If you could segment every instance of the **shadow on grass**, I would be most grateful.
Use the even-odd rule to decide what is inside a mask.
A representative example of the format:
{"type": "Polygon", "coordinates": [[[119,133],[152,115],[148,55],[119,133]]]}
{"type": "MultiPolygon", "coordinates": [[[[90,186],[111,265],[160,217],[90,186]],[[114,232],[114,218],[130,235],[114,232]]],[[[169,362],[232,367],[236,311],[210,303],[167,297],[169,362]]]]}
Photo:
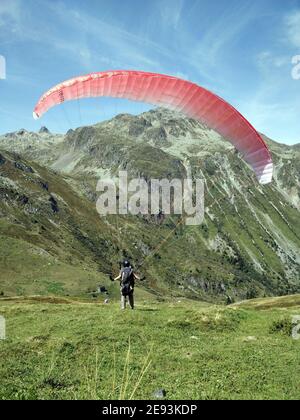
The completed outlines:
{"type": "Polygon", "coordinates": [[[144,308],[137,308],[139,309],[135,309],[140,312],[140,311],[143,312],[156,312],[160,311],[158,309],[144,308]]]}

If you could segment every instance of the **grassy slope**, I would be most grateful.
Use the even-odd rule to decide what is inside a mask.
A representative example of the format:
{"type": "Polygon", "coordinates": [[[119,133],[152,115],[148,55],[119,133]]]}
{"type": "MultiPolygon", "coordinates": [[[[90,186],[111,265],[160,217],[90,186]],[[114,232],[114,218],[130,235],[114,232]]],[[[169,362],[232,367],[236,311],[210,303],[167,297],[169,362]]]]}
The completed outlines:
{"type": "Polygon", "coordinates": [[[0,398],[7,399],[49,398],[53,399],[78,398],[136,398],[151,399],[155,390],[165,388],[169,399],[299,399],[300,385],[299,374],[300,342],[293,340],[287,330],[280,331],[281,320],[285,318],[287,324],[293,315],[300,313],[300,300],[295,298],[291,307],[290,296],[286,306],[272,307],[269,300],[264,302],[270,305],[268,310],[258,311],[253,308],[227,308],[212,306],[198,302],[170,300],[160,304],[139,290],[137,311],[121,313],[116,301],[108,305],[40,298],[0,301],[0,312],[7,319],[7,341],[0,341],[0,398]],[[151,363],[147,371],[142,368],[151,363]]]}
{"type": "Polygon", "coordinates": [[[114,232],[115,226],[111,229],[101,221],[92,204],[78,196],[62,178],[36,164],[32,165],[33,173],[25,172],[14,167],[15,156],[5,153],[6,163],[0,167],[5,178],[13,182],[12,186],[5,186],[0,191],[2,195],[0,202],[0,259],[1,263],[0,282],[0,291],[6,295],[41,294],[47,294],[52,293],[85,296],[89,290],[94,290],[98,283],[110,289],[110,281],[107,273],[111,272],[110,260],[115,262],[117,268],[118,257],[117,252],[117,236],[114,232]],[[52,211],[49,200],[54,194],[57,199],[59,210],[57,214],[52,211]],[[48,181],[48,190],[43,189],[39,183],[48,181]],[[24,204],[20,202],[23,197],[27,197],[28,202],[24,204]]]}

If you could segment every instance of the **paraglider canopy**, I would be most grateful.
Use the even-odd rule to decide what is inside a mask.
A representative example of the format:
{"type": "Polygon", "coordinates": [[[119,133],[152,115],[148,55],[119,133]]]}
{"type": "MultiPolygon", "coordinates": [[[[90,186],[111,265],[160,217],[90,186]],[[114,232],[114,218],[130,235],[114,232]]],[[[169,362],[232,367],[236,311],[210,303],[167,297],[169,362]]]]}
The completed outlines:
{"type": "Polygon", "coordinates": [[[124,98],[135,101],[146,102],[150,104],[168,107],[184,114],[189,117],[200,121],[230,141],[242,155],[245,160],[253,169],[260,183],[267,184],[272,181],[273,171],[272,157],[266,144],[260,135],[255,129],[235,108],[213,93],[193,83],[172,76],[136,71],[121,70],[96,73],[74,78],[59,84],[51,89],[41,97],[33,112],[34,119],[38,119],[51,108],[66,101],[90,97],[107,97],[124,98]]]}

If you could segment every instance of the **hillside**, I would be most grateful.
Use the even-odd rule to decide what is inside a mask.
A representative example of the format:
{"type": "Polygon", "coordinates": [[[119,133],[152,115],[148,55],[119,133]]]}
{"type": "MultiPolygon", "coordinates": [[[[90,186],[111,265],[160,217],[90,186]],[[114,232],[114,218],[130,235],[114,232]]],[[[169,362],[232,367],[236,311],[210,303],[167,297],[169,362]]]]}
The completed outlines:
{"type": "Polygon", "coordinates": [[[131,258],[145,276],[144,290],[163,298],[170,295],[225,302],[267,295],[282,295],[300,291],[300,226],[298,222],[300,207],[300,152],[298,146],[290,147],[268,140],[275,163],[275,178],[272,185],[263,187],[258,184],[251,171],[228,142],[202,124],[166,110],[158,109],[138,116],[120,115],[109,121],[93,126],[71,130],[64,136],[51,134],[45,127],[40,133],[29,133],[23,130],[0,137],[1,162],[0,166],[1,218],[0,228],[1,240],[0,250],[4,265],[0,284],[4,294],[49,293],[87,295],[99,282],[111,288],[107,275],[118,272],[118,261],[126,256],[131,258]],[[177,218],[166,218],[162,224],[152,217],[112,217],[101,220],[95,209],[97,179],[102,176],[117,177],[119,169],[127,169],[131,177],[182,178],[186,175],[188,161],[194,177],[204,178],[206,186],[205,221],[201,227],[186,227],[182,225],[176,229],[177,218]]]}
{"type": "Polygon", "coordinates": [[[1,276],[0,289],[5,295],[35,293],[58,293],[81,294],[89,292],[90,288],[94,289],[98,282],[104,281],[107,287],[110,282],[102,272],[110,272],[109,259],[113,260],[114,254],[114,246],[111,242],[111,233],[97,216],[93,206],[87,201],[79,197],[62,178],[35,163],[29,163],[21,159],[19,155],[7,153],[1,153],[0,158],[1,183],[0,194],[0,236],[1,276]]]}

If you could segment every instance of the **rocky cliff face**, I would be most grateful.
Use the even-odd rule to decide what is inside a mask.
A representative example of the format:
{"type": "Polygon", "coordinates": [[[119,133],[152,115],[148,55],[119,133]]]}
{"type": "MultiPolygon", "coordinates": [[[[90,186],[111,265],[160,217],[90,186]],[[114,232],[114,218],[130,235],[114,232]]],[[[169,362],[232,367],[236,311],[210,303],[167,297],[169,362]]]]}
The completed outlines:
{"type": "MultiPolygon", "coordinates": [[[[35,178],[35,173],[25,168],[33,166],[25,159],[48,168],[40,170],[51,174],[53,192],[49,191],[47,178],[35,181],[27,187],[31,191],[39,187],[46,199],[43,208],[36,207],[42,218],[48,218],[57,207],[56,217],[60,213],[63,220],[68,217],[59,210],[63,202],[67,201],[63,194],[76,194],[77,199],[72,200],[72,213],[84,202],[93,216],[87,225],[94,225],[83,242],[79,241],[96,265],[98,260],[93,248],[105,247],[100,251],[106,267],[114,266],[114,260],[126,255],[142,266],[141,270],[147,273],[146,287],[152,292],[160,294],[183,294],[194,297],[225,300],[253,297],[265,294],[285,294],[300,290],[300,226],[299,222],[300,200],[300,154],[299,145],[293,147],[279,144],[267,139],[273,154],[275,165],[274,183],[269,186],[260,186],[251,171],[230,144],[213,131],[197,122],[166,110],[158,109],[138,116],[120,115],[109,121],[90,127],[84,127],[69,131],[65,136],[53,135],[45,128],[38,134],[22,131],[0,137],[0,149],[20,154],[19,160],[2,152],[0,162],[0,177],[2,220],[6,220],[5,236],[9,238],[8,227],[15,224],[11,215],[18,208],[18,218],[28,219],[28,203],[22,202],[22,187],[16,196],[14,172],[21,171],[24,177],[35,178]],[[99,219],[95,210],[96,192],[96,183],[99,177],[116,177],[120,169],[127,169],[132,177],[142,176],[146,178],[182,178],[186,176],[187,163],[191,168],[193,176],[205,179],[205,223],[199,227],[186,227],[182,225],[175,229],[177,219],[165,218],[163,222],[151,217],[134,217],[99,219]],[[96,230],[100,236],[105,232],[107,244],[92,241],[96,230]],[[55,187],[62,182],[66,187],[60,198],[56,198],[55,187]],[[7,161],[11,162],[12,172],[5,172],[7,161]],[[128,242],[124,239],[127,235],[132,239],[128,242]]],[[[55,243],[60,241],[60,227],[52,238],[55,243]]],[[[26,238],[27,243],[32,243],[32,238],[26,238]]],[[[69,247],[70,238],[64,239],[69,247]]]]}

